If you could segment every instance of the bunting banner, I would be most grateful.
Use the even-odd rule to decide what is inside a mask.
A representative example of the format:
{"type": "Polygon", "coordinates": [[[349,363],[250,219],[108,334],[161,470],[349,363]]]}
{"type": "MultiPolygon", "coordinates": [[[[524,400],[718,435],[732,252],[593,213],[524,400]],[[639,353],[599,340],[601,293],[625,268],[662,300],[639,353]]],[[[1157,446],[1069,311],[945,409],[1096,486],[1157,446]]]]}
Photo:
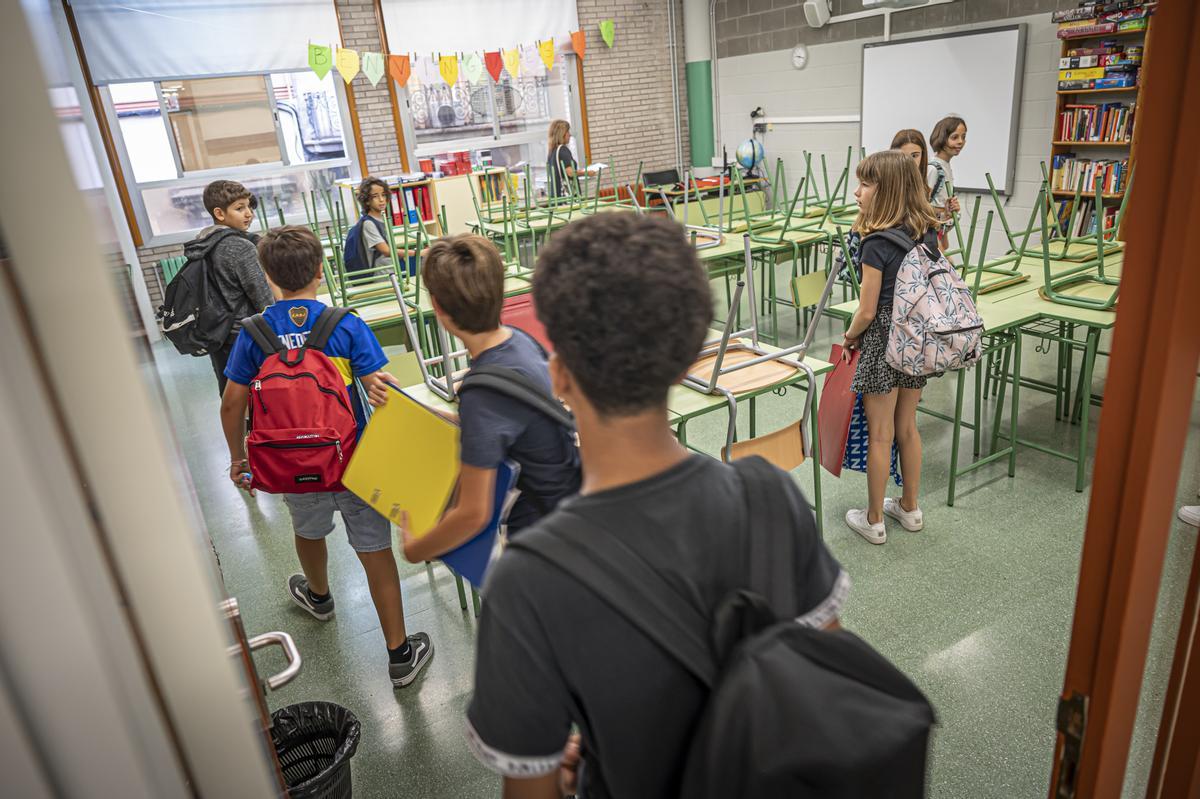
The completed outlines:
{"type": "Polygon", "coordinates": [[[542,61],[545,64],[547,72],[553,69],[555,57],[555,43],[553,39],[538,42],[537,49],[542,61]]]}
{"type": "Polygon", "coordinates": [[[336,68],[348,85],[357,74],[359,70],[359,55],[357,51],[351,49],[339,48],[336,54],[336,68]]]}
{"type": "Polygon", "coordinates": [[[494,82],[499,83],[504,69],[504,62],[501,54],[499,50],[484,52],[484,61],[488,72],[494,82]]]}
{"type": "Polygon", "coordinates": [[[442,55],[439,59],[438,66],[440,75],[447,85],[453,87],[457,82],[459,69],[457,56],[452,54],[450,55],[442,55]]]}
{"type": "Polygon", "coordinates": [[[586,37],[583,30],[579,30],[571,33],[571,37],[572,47],[577,56],[582,60],[586,49],[586,37]]]}
{"type": "Polygon", "coordinates": [[[402,88],[406,85],[411,74],[411,61],[409,55],[406,54],[402,55],[391,55],[387,56],[387,65],[389,74],[402,88]]]}
{"type": "Polygon", "coordinates": [[[520,77],[521,53],[520,48],[514,48],[510,49],[506,49],[502,51],[502,57],[504,65],[511,77],[515,80],[520,77]]]}
{"type": "Polygon", "coordinates": [[[382,53],[368,52],[362,53],[361,62],[362,72],[372,86],[377,86],[384,72],[384,57],[382,53]]]}
{"type": "Polygon", "coordinates": [[[308,62],[310,67],[319,79],[323,80],[330,70],[333,65],[332,51],[329,46],[318,45],[309,43],[308,48],[308,62]]]}
{"type": "Polygon", "coordinates": [[[474,84],[478,82],[483,72],[483,63],[478,53],[472,52],[464,54],[461,65],[462,71],[469,83],[474,84]]]}
{"type": "Polygon", "coordinates": [[[599,29],[603,40],[610,50],[613,46],[615,31],[614,21],[610,19],[599,21],[599,29]]]}

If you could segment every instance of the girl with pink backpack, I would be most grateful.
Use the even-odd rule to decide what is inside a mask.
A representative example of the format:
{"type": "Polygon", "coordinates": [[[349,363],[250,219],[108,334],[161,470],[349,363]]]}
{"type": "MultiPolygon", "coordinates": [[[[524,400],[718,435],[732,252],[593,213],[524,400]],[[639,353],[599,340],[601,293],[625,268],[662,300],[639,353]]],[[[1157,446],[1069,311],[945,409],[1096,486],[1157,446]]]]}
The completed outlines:
{"type": "Polygon", "coordinates": [[[860,210],[853,229],[862,236],[859,306],[844,337],[842,356],[848,360],[851,350],[861,351],[851,388],[862,394],[869,428],[867,508],[847,511],[846,524],[874,545],[886,542],[885,516],[891,517],[911,532],[923,529],[923,515],[918,504],[922,455],[922,445],[916,422],[916,411],[927,377],[918,370],[900,371],[889,363],[887,353],[892,330],[898,276],[910,253],[921,244],[935,261],[939,259],[937,236],[938,220],[929,201],[929,191],[912,158],[897,150],[873,153],[858,164],[856,174],[860,184],[854,195],[860,210]],[[901,498],[884,497],[889,471],[893,439],[899,446],[903,491],[901,498]]]}

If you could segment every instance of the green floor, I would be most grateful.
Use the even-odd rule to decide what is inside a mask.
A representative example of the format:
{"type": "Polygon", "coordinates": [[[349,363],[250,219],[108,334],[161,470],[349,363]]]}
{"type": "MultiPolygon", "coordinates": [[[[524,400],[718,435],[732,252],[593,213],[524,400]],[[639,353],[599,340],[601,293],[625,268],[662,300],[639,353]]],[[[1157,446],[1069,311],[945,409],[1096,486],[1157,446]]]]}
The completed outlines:
{"type": "MultiPolygon", "coordinates": [[[[1073,464],[1023,449],[1014,480],[998,464],[960,479],[956,507],[944,505],[950,444],[948,424],[922,414],[919,425],[925,442],[923,502],[927,527],[915,535],[896,528],[885,547],[870,546],[840,521],[846,509],[865,504],[865,476],[824,477],[826,542],[854,580],[842,622],[869,641],[915,680],[928,695],[940,716],[930,762],[931,798],[1009,799],[1046,796],[1054,740],[1053,721],[1066,655],[1088,495],[1073,492],[1073,464]]],[[[351,708],[363,724],[362,742],[353,761],[355,789],[360,796],[498,797],[500,781],[473,760],[463,737],[463,715],[472,687],[474,617],[460,608],[453,581],[445,569],[401,565],[408,627],[429,632],[437,648],[434,661],[415,685],[394,692],[386,676],[386,653],[359,565],[340,530],[330,536],[330,573],[338,611],[332,622],[319,623],[289,603],[283,586],[297,568],[286,510],[276,497],[245,498],[228,484],[214,379],[206,360],[186,359],[161,346],[154,351],[174,433],[190,474],[189,490],[214,542],[228,593],[239,600],[248,634],[281,629],[293,634],[305,662],[299,678],[269,698],[272,708],[308,699],[331,700],[351,708]]],[[[1174,521],[1125,795],[1143,795],[1196,532],[1174,521]]],[[[1078,430],[1055,420],[1052,396],[1022,392],[1021,436],[1067,446],[1078,430]]],[[[799,392],[759,400],[759,430],[770,431],[799,416],[799,392]]],[[[1178,497],[1194,503],[1200,459],[1200,427],[1194,412],[1178,497]]],[[[717,453],[724,422],[711,416],[689,426],[689,443],[717,453]]],[[[926,394],[928,406],[948,412],[953,409],[952,380],[934,380],[926,394]]],[[[1026,346],[1027,374],[1052,380],[1053,361],[1026,346]]],[[[257,657],[263,675],[283,669],[282,657],[272,648],[257,657]]],[[[814,354],[827,354],[835,331],[832,322],[822,328],[814,354]]],[[[811,490],[812,472],[807,464],[796,473],[802,488],[811,490]]],[[[1096,391],[1102,390],[1107,362],[1099,360],[1096,391]]]]}

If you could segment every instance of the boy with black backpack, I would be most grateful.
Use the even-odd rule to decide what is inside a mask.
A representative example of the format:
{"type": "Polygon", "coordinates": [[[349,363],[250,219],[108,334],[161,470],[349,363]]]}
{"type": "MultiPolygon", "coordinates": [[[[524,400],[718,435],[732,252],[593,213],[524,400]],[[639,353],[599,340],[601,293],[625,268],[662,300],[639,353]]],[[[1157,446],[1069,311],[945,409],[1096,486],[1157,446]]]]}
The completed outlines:
{"type": "Polygon", "coordinates": [[[348,231],[343,250],[343,260],[347,272],[367,271],[392,265],[391,243],[387,235],[387,227],[383,218],[389,207],[388,185],[381,179],[368,176],[358,186],[355,195],[361,211],[361,217],[348,231]]]}
{"type": "Polygon", "coordinates": [[[579,459],[573,427],[552,394],[545,351],[533,337],[518,328],[501,325],[500,316],[504,300],[504,263],[495,245],[478,234],[458,234],[435,240],[423,257],[422,276],[439,323],[468,348],[472,367],[462,385],[458,411],[461,433],[460,472],[456,502],[429,532],[402,530],[404,556],[413,563],[438,557],[475,537],[492,517],[497,468],[508,459],[520,466],[517,484],[520,494],[506,518],[507,536],[514,536],[552,510],[561,500],[579,491],[579,459]],[[476,379],[486,374],[492,386],[480,386],[476,379]]]}
{"type": "Polygon", "coordinates": [[[381,370],[388,360],[367,324],[344,308],[329,308],[316,299],[324,254],[322,245],[306,226],[283,226],[264,234],[257,251],[268,277],[280,293],[280,300],[261,314],[248,318],[233,348],[225,371],[229,381],[222,400],[221,417],[231,459],[229,477],[239,488],[283,494],[293,522],[296,549],[303,573],[290,576],[287,590],[292,601],[319,620],[329,620],[335,609],[328,582],[325,538],[334,528],[334,511],[340,512],[351,544],[362,563],[388,648],[390,679],[396,688],[410,684],[430,659],[434,649],[427,633],[406,633],[401,592],[389,521],[343,487],[340,480],[366,418],[353,382],[356,377],[369,389],[393,378],[381,370]],[[253,422],[251,434],[244,440],[242,421],[249,405],[253,422]]]}
{"type": "Polygon", "coordinates": [[[931,721],[915,688],[857,638],[836,628],[850,581],[817,534],[811,511],[790,475],[755,457],[730,465],[684,449],[668,426],[667,393],[693,363],[709,330],[713,305],[708,279],[681,226],[664,218],[615,213],[591,216],[558,231],[539,257],[534,279],[534,301],[555,351],[549,363],[554,392],[576,415],[584,477],[581,491],[510,543],[488,574],[478,636],[474,695],[467,712],[469,744],[480,761],[505,777],[505,797],[767,797],[920,796],[906,787],[923,776],[925,734],[931,721]],[[852,687],[838,669],[821,667],[822,659],[838,663],[858,659],[852,687]]]}
{"type": "MultiPolygon", "coordinates": [[[[248,232],[254,218],[255,198],[241,183],[220,179],[207,185],[203,194],[204,205],[214,223],[203,229],[194,240],[185,245],[184,254],[189,261],[176,277],[181,277],[193,263],[199,263],[210,288],[209,296],[193,301],[213,306],[199,313],[220,323],[207,334],[215,339],[201,352],[192,351],[187,354],[208,354],[218,381],[219,392],[223,393],[226,385],[225,368],[242,319],[271,305],[275,299],[259,264],[255,244],[258,236],[248,232]]],[[[171,336],[167,328],[184,321],[192,313],[190,309],[178,308],[174,322],[164,319],[164,332],[171,336]]],[[[168,288],[166,301],[171,297],[171,287],[168,288]]],[[[193,340],[191,349],[197,349],[193,340]]]]}

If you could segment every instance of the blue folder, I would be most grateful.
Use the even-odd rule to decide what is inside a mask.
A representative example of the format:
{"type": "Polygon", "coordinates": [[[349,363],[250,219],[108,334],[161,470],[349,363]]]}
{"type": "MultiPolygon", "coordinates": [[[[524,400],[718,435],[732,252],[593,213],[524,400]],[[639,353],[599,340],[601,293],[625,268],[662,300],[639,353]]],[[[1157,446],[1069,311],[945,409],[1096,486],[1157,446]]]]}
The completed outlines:
{"type": "Polygon", "coordinates": [[[464,578],[476,588],[481,588],[488,568],[495,552],[500,528],[504,523],[515,497],[514,491],[521,467],[515,462],[507,459],[497,469],[492,516],[490,521],[478,535],[442,557],[443,562],[454,572],[464,578]]]}

